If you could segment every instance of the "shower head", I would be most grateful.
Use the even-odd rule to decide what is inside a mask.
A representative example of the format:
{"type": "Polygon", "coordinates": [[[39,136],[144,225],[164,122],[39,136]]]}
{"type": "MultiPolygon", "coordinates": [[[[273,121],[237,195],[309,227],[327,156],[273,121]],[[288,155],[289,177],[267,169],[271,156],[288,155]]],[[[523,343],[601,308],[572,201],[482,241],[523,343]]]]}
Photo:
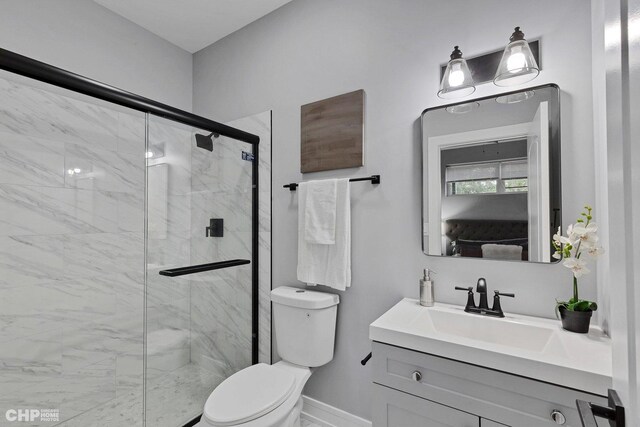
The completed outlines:
{"type": "Polygon", "coordinates": [[[209,151],[213,151],[213,141],[212,137],[214,138],[218,138],[219,134],[212,132],[211,134],[207,135],[198,134],[196,133],[195,135],[197,147],[205,149],[209,151]]]}

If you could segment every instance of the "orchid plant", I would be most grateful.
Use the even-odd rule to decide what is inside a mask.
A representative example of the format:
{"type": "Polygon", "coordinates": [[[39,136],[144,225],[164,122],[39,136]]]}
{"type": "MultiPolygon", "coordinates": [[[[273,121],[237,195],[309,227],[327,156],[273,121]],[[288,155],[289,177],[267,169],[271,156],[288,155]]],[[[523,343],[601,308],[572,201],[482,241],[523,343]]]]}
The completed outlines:
{"type": "Polygon", "coordinates": [[[586,205],[577,222],[568,226],[566,236],[562,235],[560,226],[557,232],[553,237],[553,245],[556,251],[553,256],[555,259],[564,259],[563,265],[572,271],[573,275],[573,297],[568,301],[557,301],[556,311],[562,307],[568,310],[584,312],[589,310],[593,311],[597,310],[597,304],[591,301],[579,299],[578,282],[578,278],[591,272],[587,267],[587,263],[583,255],[587,254],[590,258],[594,258],[604,253],[604,249],[598,245],[597,224],[593,221],[592,208],[586,205]]]}

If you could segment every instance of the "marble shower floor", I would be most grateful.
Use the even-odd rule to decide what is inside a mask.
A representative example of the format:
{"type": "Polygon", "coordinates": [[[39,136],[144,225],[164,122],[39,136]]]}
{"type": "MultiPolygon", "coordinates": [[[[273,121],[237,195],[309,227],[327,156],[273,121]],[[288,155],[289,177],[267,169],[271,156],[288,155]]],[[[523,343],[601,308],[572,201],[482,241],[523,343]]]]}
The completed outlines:
{"type": "MultiPolygon", "coordinates": [[[[177,427],[201,414],[204,403],[212,390],[224,379],[216,374],[202,369],[196,365],[190,364],[148,381],[147,410],[147,427],[177,427]]],[[[142,396],[140,392],[123,395],[57,425],[61,427],[107,427],[142,426],[142,396]]]]}

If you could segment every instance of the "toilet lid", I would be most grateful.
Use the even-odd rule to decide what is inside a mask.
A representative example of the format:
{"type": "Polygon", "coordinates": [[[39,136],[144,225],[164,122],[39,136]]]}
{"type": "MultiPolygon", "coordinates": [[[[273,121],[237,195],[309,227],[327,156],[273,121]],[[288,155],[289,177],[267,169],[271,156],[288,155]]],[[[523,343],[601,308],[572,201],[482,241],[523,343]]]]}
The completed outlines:
{"type": "Polygon", "coordinates": [[[295,387],[295,377],[293,373],[266,364],[260,363],[241,370],[223,381],[212,393],[207,400],[204,409],[204,415],[208,421],[218,426],[228,426],[247,422],[267,414],[283,403],[291,394],[295,387]]]}

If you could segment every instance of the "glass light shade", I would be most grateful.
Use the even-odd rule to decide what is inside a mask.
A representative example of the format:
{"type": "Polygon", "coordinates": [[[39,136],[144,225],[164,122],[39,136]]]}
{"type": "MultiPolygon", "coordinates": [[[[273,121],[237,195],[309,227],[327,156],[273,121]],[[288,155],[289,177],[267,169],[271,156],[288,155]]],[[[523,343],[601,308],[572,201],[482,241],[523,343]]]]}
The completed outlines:
{"type": "Polygon", "coordinates": [[[440,89],[437,94],[439,98],[448,99],[462,97],[472,94],[476,88],[466,61],[462,58],[457,58],[450,60],[447,66],[440,85],[440,89]]]}
{"type": "Polygon", "coordinates": [[[506,47],[499,65],[493,82],[498,86],[509,86],[523,84],[537,77],[539,73],[539,68],[527,41],[523,39],[514,39],[512,35],[512,40],[506,47]]]}
{"type": "Polygon", "coordinates": [[[531,90],[532,91],[526,91],[509,94],[497,97],[495,102],[502,104],[512,104],[522,102],[527,100],[535,96],[535,92],[531,90]]]}
{"type": "Polygon", "coordinates": [[[476,102],[469,102],[467,103],[454,105],[452,106],[448,106],[444,109],[448,112],[452,114],[465,114],[474,110],[478,108],[480,103],[476,102]]]}

